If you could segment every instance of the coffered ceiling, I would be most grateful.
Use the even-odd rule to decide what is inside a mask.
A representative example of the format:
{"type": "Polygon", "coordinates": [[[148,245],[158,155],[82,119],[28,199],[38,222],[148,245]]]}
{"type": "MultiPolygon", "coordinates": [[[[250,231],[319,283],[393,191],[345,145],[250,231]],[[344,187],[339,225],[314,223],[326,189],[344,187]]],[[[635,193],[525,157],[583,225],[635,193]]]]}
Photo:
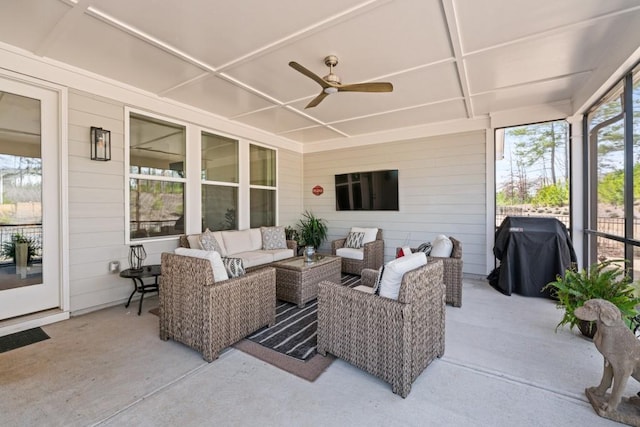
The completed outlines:
{"type": "Polygon", "coordinates": [[[301,143],[335,140],[381,131],[447,121],[487,117],[493,113],[564,101],[577,108],[621,63],[640,47],[640,2],[633,0],[329,0],[318,1],[264,0],[3,0],[0,4],[0,42],[116,80],[144,90],[301,143]],[[316,108],[304,108],[320,91],[320,85],[287,66],[293,60],[321,76],[328,72],[322,59],[331,53],[340,59],[335,71],[345,83],[388,81],[395,87],[392,93],[363,93],[341,92],[329,96],[316,108]]]}

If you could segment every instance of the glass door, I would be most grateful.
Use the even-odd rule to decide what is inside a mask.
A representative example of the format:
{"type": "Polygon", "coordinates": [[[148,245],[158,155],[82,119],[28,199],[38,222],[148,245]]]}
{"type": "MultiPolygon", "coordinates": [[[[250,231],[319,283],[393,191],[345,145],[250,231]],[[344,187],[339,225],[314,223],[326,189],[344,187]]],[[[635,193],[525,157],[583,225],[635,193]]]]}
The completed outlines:
{"type": "Polygon", "coordinates": [[[59,252],[59,207],[58,150],[59,142],[57,93],[15,81],[0,79],[0,320],[6,319],[53,308],[60,307],[59,252]]]}

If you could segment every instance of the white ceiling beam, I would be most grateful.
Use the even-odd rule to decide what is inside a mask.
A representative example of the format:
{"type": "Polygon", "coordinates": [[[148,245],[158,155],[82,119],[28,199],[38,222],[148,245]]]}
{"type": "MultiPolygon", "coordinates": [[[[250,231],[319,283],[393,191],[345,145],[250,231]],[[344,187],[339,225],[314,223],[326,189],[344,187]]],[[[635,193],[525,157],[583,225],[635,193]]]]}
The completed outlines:
{"type": "Polygon", "coordinates": [[[469,81],[466,68],[464,62],[462,47],[460,39],[459,25],[454,3],[453,0],[442,0],[442,5],[443,7],[451,45],[454,55],[456,67],[458,74],[458,79],[464,99],[465,108],[467,113],[467,117],[471,118],[475,117],[470,96],[470,90],[469,81]]]}

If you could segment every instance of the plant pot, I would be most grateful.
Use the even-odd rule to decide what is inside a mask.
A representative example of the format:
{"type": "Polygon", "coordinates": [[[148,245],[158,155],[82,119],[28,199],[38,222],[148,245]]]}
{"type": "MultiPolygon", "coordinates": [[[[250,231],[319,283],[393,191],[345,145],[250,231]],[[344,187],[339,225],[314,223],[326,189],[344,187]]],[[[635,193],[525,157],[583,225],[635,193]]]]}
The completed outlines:
{"type": "Polygon", "coordinates": [[[579,320],[578,325],[577,323],[578,328],[583,336],[593,339],[597,329],[597,326],[595,322],[591,321],[579,320]]]}
{"type": "Polygon", "coordinates": [[[28,252],[28,243],[17,242],[15,246],[15,253],[16,271],[17,275],[19,275],[21,279],[25,279],[27,274],[28,252]]]}

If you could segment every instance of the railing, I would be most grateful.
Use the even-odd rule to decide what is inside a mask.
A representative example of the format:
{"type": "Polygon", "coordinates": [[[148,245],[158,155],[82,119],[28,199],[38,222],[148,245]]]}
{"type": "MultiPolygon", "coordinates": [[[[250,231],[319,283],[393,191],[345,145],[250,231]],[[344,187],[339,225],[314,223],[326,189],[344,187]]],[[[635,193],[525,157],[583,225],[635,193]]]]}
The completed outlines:
{"type": "Polygon", "coordinates": [[[130,232],[132,238],[141,238],[157,236],[176,235],[184,232],[184,224],[179,227],[179,222],[175,220],[149,220],[145,221],[130,221],[130,232]]]}
{"type": "MultiPolygon", "coordinates": [[[[36,249],[35,254],[32,258],[32,261],[37,261],[42,259],[42,224],[24,224],[22,225],[0,225],[0,247],[12,241],[14,235],[18,234],[32,241],[36,249]]],[[[0,253],[0,263],[14,262],[12,258],[0,253]]]]}
{"type": "MultiPolygon", "coordinates": [[[[496,229],[507,216],[525,216],[548,217],[556,218],[569,229],[569,215],[554,214],[548,213],[529,213],[525,214],[523,208],[513,207],[500,207],[500,213],[496,214],[496,229]]],[[[625,219],[618,217],[599,217],[597,220],[597,231],[616,236],[625,236],[625,219]]],[[[620,242],[611,239],[603,238],[597,238],[597,251],[599,256],[605,256],[611,258],[624,258],[624,245],[620,242]]],[[[640,237],[640,220],[634,219],[634,236],[640,237]]]]}

